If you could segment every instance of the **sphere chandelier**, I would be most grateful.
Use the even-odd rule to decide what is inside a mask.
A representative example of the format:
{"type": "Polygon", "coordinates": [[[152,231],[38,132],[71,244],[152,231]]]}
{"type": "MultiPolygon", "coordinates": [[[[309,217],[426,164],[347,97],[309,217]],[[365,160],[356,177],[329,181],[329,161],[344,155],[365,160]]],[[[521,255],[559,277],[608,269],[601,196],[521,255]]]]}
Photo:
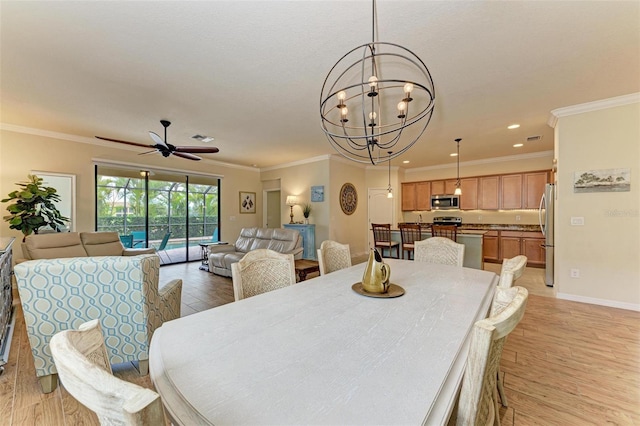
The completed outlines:
{"type": "Polygon", "coordinates": [[[326,77],[321,90],[320,105],[321,127],[336,151],[347,159],[362,163],[379,164],[401,155],[414,145],[427,128],[435,107],[435,89],[430,72],[422,60],[411,51],[397,44],[375,41],[376,4],[373,0],[372,42],[356,47],[343,56],[331,69],[326,77]]]}

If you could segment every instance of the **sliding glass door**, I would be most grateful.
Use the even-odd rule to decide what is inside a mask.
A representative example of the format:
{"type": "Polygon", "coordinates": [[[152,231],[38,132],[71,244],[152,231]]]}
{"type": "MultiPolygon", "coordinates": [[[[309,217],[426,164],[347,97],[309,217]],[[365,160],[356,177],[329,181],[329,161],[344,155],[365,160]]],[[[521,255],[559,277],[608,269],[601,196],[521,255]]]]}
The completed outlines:
{"type": "Polygon", "coordinates": [[[160,171],[140,171],[101,166],[96,166],[96,230],[101,231],[118,231],[124,244],[134,247],[152,247],[156,248],[163,264],[200,260],[201,256],[200,244],[219,240],[219,179],[212,177],[181,175],[160,171]]]}

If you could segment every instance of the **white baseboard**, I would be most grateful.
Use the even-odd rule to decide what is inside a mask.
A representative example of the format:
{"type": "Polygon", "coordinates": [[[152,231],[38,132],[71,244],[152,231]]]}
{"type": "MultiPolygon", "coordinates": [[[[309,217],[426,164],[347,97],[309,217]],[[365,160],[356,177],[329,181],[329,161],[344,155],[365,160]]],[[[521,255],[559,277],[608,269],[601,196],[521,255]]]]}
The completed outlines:
{"type": "Polygon", "coordinates": [[[632,303],[615,301],[606,299],[602,299],[563,293],[557,293],[555,298],[585,303],[592,304],[611,307],[623,309],[636,311],[640,311],[640,304],[636,304],[632,303]]]}

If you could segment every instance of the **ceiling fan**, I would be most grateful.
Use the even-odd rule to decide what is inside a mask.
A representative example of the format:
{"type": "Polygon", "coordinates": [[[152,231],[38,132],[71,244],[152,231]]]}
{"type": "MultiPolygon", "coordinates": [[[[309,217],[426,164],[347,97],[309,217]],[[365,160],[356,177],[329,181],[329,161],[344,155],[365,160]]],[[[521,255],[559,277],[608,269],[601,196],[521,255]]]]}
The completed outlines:
{"type": "Polygon", "coordinates": [[[149,148],[154,148],[154,150],[138,154],[141,155],[157,152],[161,153],[163,157],[167,157],[170,155],[176,155],[174,156],[197,161],[202,158],[192,153],[198,153],[202,154],[207,153],[216,153],[220,150],[216,147],[181,146],[175,146],[167,142],[167,128],[172,122],[165,120],[160,120],[160,122],[164,128],[164,140],[154,132],[150,131],[149,134],[155,144],[151,145],[143,144],[120,140],[96,136],[95,137],[102,140],[110,141],[124,144],[149,148]]]}

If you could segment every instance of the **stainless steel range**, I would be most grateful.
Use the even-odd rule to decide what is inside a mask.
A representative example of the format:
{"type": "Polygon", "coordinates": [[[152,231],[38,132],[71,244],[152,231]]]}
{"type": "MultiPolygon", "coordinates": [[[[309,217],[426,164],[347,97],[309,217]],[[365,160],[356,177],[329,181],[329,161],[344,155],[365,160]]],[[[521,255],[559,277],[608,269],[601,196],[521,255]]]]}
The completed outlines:
{"type": "Polygon", "coordinates": [[[442,216],[438,217],[434,217],[433,220],[433,224],[436,225],[453,225],[458,226],[458,227],[462,225],[462,218],[460,217],[446,216],[442,216]]]}

